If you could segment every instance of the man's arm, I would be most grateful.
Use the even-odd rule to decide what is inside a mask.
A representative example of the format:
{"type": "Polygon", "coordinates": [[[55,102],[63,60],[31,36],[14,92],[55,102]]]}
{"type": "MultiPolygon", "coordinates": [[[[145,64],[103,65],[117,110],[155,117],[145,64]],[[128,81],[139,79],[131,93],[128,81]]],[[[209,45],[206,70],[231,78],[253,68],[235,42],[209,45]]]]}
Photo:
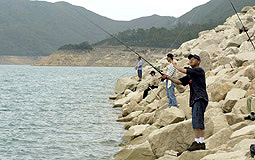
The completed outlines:
{"type": "Polygon", "coordinates": [[[168,79],[175,83],[176,84],[180,85],[181,84],[183,83],[178,79],[168,76],[166,76],[166,79],[168,79]]]}
{"type": "Polygon", "coordinates": [[[183,68],[182,68],[176,65],[178,64],[174,63],[173,62],[174,67],[179,71],[185,74],[187,73],[187,69],[183,68]]]}
{"type": "Polygon", "coordinates": [[[179,71],[185,74],[187,73],[187,69],[179,67],[180,66],[176,66],[178,65],[172,61],[174,60],[170,60],[170,64],[171,62],[175,68],[179,71]]]}
{"type": "Polygon", "coordinates": [[[161,78],[170,80],[174,83],[179,85],[183,83],[180,81],[180,80],[167,75],[163,75],[161,78]]]}

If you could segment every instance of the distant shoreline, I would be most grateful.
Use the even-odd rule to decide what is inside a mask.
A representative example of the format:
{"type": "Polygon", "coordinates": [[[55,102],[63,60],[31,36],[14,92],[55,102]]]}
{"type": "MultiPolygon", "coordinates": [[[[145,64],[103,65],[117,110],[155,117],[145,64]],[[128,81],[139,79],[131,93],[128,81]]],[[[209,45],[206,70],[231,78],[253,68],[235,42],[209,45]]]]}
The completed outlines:
{"type": "Polygon", "coordinates": [[[0,56],[0,65],[31,65],[38,61],[42,56],[0,56]]]}

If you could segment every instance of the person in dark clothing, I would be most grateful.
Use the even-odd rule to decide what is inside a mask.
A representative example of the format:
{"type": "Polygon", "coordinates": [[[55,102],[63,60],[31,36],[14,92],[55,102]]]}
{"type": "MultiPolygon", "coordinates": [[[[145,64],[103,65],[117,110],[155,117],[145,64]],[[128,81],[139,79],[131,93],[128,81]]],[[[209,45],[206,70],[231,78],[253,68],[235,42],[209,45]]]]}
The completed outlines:
{"type": "Polygon", "coordinates": [[[155,71],[151,71],[150,74],[151,74],[151,78],[148,88],[144,91],[143,98],[143,99],[147,97],[149,91],[153,89],[158,88],[158,82],[159,82],[157,77],[154,75],[156,74],[155,71]]]}
{"type": "Polygon", "coordinates": [[[187,68],[189,67],[182,68],[177,66],[176,63],[173,63],[175,68],[179,71],[186,74],[187,75],[179,79],[173,78],[164,74],[161,78],[166,79],[168,79],[177,84],[181,84],[185,86],[189,84],[190,88],[190,107],[192,107],[192,125],[194,130],[195,140],[190,147],[187,148],[188,151],[201,150],[205,150],[206,147],[204,141],[204,129],[205,131],[204,122],[204,113],[208,104],[208,95],[206,89],[206,82],[205,73],[204,71],[199,65],[201,61],[200,57],[198,55],[194,55],[190,54],[188,57],[189,61],[189,63],[192,68],[187,68]]]}

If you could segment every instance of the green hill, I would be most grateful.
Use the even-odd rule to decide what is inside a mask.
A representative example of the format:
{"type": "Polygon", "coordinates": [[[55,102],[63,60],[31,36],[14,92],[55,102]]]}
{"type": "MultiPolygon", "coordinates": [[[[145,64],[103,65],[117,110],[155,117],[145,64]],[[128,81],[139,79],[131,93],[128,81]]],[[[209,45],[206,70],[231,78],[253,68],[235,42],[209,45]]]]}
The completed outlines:
{"type": "MultiPolygon", "coordinates": [[[[72,5],[66,2],[48,3],[50,2],[23,0],[0,0],[0,55],[24,55],[28,56],[49,55],[60,47],[66,44],[79,44],[87,41],[91,44],[107,38],[109,38],[109,36],[89,22],[87,19],[88,18],[111,33],[115,34],[130,29],[139,29],[137,28],[149,29],[153,27],[159,28],[163,27],[171,30],[178,22],[205,24],[207,20],[218,21],[225,20],[226,17],[233,15],[233,11],[227,0],[213,0],[204,5],[195,8],[186,14],[177,19],[172,17],[154,15],[146,17],[143,17],[129,21],[115,21],[92,12],[84,8],[72,5]]],[[[239,11],[243,6],[250,5],[255,5],[255,0],[233,0],[239,11]]]]}
{"type": "Polygon", "coordinates": [[[66,44],[80,43],[86,41],[92,43],[109,37],[103,32],[88,21],[87,18],[88,18],[112,33],[116,33],[131,28],[150,28],[155,24],[153,19],[156,17],[157,21],[163,21],[164,24],[158,24],[157,27],[164,25],[169,21],[176,18],[170,17],[153,16],[127,22],[123,21],[115,21],[92,12],[81,7],[74,6],[68,3],[63,2],[53,3],[39,1],[19,0],[0,0],[0,55],[48,55],[60,47],[66,44]]]}
{"type": "MultiPolygon", "coordinates": [[[[211,21],[221,23],[225,21],[225,19],[234,14],[236,13],[234,11],[230,4],[229,0],[212,0],[207,3],[203,5],[196,7],[182,16],[178,19],[178,22],[183,22],[195,24],[207,23],[211,21]]],[[[243,7],[248,6],[255,6],[255,0],[231,0],[238,12],[240,12],[243,7]]]]}

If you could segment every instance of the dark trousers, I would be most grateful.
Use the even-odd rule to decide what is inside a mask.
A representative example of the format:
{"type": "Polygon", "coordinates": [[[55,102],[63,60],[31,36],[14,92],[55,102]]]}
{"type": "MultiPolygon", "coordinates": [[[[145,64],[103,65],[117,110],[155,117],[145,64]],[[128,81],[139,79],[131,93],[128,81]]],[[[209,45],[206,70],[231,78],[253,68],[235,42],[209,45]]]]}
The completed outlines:
{"type": "Polygon", "coordinates": [[[147,97],[145,96],[147,96],[149,91],[152,89],[158,88],[158,86],[150,86],[144,91],[143,98],[143,99],[147,97]]]}

